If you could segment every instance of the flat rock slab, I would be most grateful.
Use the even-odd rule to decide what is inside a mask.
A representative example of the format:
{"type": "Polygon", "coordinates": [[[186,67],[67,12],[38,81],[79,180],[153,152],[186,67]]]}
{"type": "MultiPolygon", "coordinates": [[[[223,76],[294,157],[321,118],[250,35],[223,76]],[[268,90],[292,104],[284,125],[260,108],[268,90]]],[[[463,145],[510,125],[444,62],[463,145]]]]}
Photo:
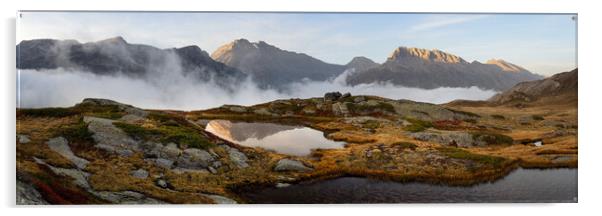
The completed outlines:
{"type": "Polygon", "coordinates": [[[92,137],[96,143],[95,147],[111,152],[117,153],[123,156],[130,156],[134,152],[139,150],[138,142],[133,139],[120,129],[113,125],[114,120],[107,119],[94,117],[84,116],[84,122],[88,123],[88,129],[93,133],[92,137]]]}
{"type": "Polygon", "coordinates": [[[74,154],[70,148],[68,144],[68,140],[63,137],[56,137],[47,141],[46,143],[50,149],[56,152],[62,156],[66,158],[74,164],[80,169],[84,169],[87,165],[90,162],[85,159],[79,157],[74,154]]]}
{"type": "Polygon", "coordinates": [[[306,166],[301,162],[296,160],[286,159],[282,159],[277,162],[275,168],[274,166],[274,171],[294,171],[303,172],[312,171],[313,169],[306,166]]]}

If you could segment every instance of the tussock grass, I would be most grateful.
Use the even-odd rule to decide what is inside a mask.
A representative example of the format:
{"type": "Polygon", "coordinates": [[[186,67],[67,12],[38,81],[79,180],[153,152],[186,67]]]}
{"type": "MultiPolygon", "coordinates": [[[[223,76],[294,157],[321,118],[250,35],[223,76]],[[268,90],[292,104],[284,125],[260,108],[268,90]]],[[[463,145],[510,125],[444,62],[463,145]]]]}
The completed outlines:
{"type": "Polygon", "coordinates": [[[420,132],[432,127],[433,127],[433,123],[428,121],[424,121],[419,119],[410,118],[406,118],[407,121],[411,123],[412,124],[405,127],[404,126],[404,130],[415,133],[416,132],[420,132]]]}
{"type": "Polygon", "coordinates": [[[507,160],[501,157],[484,155],[476,154],[470,152],[459,148],[447,147],[440,147],[436,149],[438,150],[442,153],[448,157],[458,159],[469,160],[488,165],[498,168],[502,166],[502,164],[507,160]]]}
{"type": "Polygon", "coordinates": [[[495,119],[502,120],[506,119],[503,115],[495,114],[491,115],[491,117],[495,119]]]}
{"type": "Polygon", "coordinates": [[[408,149],[415,150],[417,147],[417,145],[413,143],[409,142],[397,142],[390,145],[393,147],[398,147],[402,149],[408,149]]]}
{"type": "Polygon", "coordinates": [[[69,125],[64,126],[58,129],[56,133],[56,136],[62,136],[64,137],[71,142],[87,143],[89,144],[94,142],[93,138],[92,137],[93,133],[88,130],[88,124],[83,121],[83,118],[80,118],[77,122],[77,123],[69,125]]]}

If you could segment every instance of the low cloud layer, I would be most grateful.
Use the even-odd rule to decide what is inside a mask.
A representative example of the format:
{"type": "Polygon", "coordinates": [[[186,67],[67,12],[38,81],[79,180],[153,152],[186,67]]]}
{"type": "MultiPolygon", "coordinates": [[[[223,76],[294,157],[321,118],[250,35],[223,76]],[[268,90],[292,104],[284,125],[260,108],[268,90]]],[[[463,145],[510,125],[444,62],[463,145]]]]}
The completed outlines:
{"type": "Polygon", "coordinates": [[[289,93],[283,93],[272,90],[258,89],[254,83],[248,80],[237,86],[232,92],[219,87],[211,82],[201,82],[176,74],[162,75],[149,80],[128,78],[124,76],[100,76],[85,72],[58,70],[20,70],[18,84],[18,106],[24,108],[49,107],[64,107],[71,106],[81,101],[85,98],[106,98],[148,109],[162,109],[195,110],[216,107],[226,104],[252,105],[279,99],[321,97],[326,92],[332,91],[349,92],[355,95],[373,95],[396,99],[407,99],[417,101],[433,103],[445,103],[456,99],[483,100],[492,96],[497,92],[490,90],[483,90],[476,87],[466,88],[440,88],[429,90],[396,86],[389,84],[363,84],[352,87],[344,84],[345,73],[332,81],[316,82],[312,81],[292,84],[289,93]]]}

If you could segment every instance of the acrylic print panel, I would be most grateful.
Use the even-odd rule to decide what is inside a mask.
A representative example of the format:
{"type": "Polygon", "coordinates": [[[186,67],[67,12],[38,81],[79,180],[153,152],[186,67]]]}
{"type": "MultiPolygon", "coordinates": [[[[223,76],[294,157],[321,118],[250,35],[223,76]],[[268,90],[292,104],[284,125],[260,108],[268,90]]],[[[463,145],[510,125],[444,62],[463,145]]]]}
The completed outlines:
{"type": "Polygon", "coordinates": [[[577,115],[576,14],[314,13],[142,12],[57,12],[23,11],[19,13],[16,45],[18,86],[16,165],[18,204],[130,204],[385,203],[577,202],[577,115]]]}

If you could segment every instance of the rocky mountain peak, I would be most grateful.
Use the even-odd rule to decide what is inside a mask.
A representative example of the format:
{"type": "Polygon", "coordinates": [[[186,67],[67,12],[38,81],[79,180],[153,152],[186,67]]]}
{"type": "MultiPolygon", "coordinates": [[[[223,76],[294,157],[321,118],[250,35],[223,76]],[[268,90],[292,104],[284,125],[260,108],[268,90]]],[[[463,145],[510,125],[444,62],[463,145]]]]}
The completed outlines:
{"type": "Polygon", "coordinates": [[[361,71],[373,68],[378,66],[379,64],[366,57],[360,56],[356,57],[354,57],[350,62],[346,64],[347,69],[349,69],[353,68],[357,71],[361,71]]]}
{"type": "Polygon", "coordinates": [[[519,66],[508,62],[502,59],[491,59],[487,61],[486,64],[495,65],[499,67],[504,71],[509,72],[523,72],[527,71],[527,70],[519,66]]]}
{"type": "Polygon", "coordinates": [[[410,59],[420,59],[424,61],[432,62],[447,63],[457,64],[460,63],[464,64],[467,63],[465,60],[458,56],[444,52],[440,50],[435,49],[431,50],[424,49],[411,47],[402,47],[398,47],[388,58],[387,61],[398,61],[410,59]]]}
{"type": "Polygon", "coordinates": [[[97,42],[102,43],[119,44],[127,44],[127,42],[123,37],[119,36],[111,38],[110,38],[99,41],[97,42]]]}

